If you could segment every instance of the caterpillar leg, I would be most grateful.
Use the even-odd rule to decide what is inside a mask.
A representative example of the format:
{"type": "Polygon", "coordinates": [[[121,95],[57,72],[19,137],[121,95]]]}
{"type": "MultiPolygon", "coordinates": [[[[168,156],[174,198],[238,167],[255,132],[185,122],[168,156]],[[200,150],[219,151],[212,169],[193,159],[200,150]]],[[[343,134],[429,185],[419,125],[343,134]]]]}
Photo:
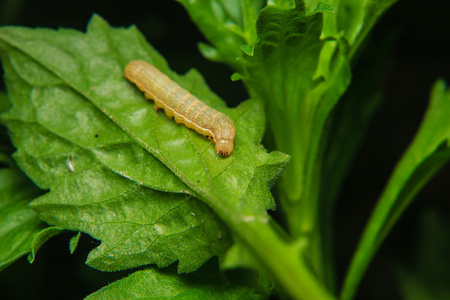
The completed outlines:
{"type": "Polygon", "coordinates": [[[154,98],[155,103],[154,107],[155,111],[159,111],[157,110],[161,108],[164,109],[164,105],[161,101],[156,98],[154,98]]]}
{"type": "Polygon", "coordinates": [[[146,96],[144,97],[148,100],[152,100],[155,99],[153,95],[154,94],[152,94],[147,91],[145,91],[144,95],[146,96]]]}
{"type": "Polygon", "coordinates": [[[175,116],[175,121],[177,124],[178,125],[181,123],[183,123],[183,119],[179,117],[175,116]]]}

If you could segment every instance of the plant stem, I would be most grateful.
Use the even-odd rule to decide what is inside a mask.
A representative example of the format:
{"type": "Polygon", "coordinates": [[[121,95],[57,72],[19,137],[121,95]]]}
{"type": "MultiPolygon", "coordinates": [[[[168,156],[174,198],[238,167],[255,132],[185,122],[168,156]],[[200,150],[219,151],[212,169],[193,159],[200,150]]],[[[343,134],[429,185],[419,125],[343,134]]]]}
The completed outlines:
{"type": "Polygon", "coordinates": [[[250,208],[237,211],[234,206],[228,205],[226,201],[218,197],[207,195],[207,202],[213,209],[232,230],[240,241],[254,257],[264,271],[276,282],[278,286],[290,299],[327,300],[335,299],[319,282],[306,266],[301,258],[300,252],[297,248],[283,240],[269,224],[269,217],[260,213],[254,214],[244,212],[250,212],[255,210],[250,208]]]}

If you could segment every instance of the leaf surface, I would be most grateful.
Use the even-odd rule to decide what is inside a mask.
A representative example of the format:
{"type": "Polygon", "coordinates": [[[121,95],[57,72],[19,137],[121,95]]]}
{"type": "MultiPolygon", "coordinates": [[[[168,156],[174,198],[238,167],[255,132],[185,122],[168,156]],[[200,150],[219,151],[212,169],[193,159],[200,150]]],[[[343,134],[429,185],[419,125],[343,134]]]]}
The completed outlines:
{"type": "Polygon", "coordinates": [[[13,108],[2,116],[2,120],[10,129],[14,143],[18,149],[15,158],[23,170],[41,187],[52,191],[33,202],[33,207],[46,222],[61,228],[86,232],[103,242],[89,255],[88,263],[97,268],[110,271],[152,263],[165,267],[178,259],[180,272],[193,271],[213,255],[222,255],[231,243],[228,228],[216,217],[240,219],[249,214],[255,219],[263,221],[267,218],[266,209],[275,207],[268,188],[289,160],[286,155],[276,152],[269,154],[258,145],[264,131],[264,118],[260,103],[254,100],[245,102],[235,109],[228,109],[221,100],[208,89],[200,75],[195,70],[181,77],[170,71],[162,57],[151,48],[136,29],[112,29],[99,16],[94,16],[85,34],[72,30],[61,29],[57,31],[45,29],[5,28],[0,30],[2,54],[13,108]],[[210,142],[195,132],[172,122],[161,112],[155,112],[152,103],[145,101],[142,93],[124,78],[123,71],[127,63],[135,59],[141,59],[152,63],[178,83],[208,104],[226,113],[234,120],[236,127],[235,151],[227,158],[220,157],[210,142]],[[191,195],[200,199],[214,209],[214,213],[191,195]]]}

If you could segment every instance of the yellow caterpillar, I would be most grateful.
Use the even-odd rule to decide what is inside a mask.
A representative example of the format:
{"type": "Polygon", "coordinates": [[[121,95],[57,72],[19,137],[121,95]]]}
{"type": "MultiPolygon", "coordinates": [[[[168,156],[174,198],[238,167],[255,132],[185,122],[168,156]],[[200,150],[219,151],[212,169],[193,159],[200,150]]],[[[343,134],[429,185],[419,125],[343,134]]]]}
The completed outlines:
{"type": "Polygon", "coordinates": [[[167,116],[171,119],[174,117],[177,124],[182,123],[187,127],[193,129],[199,133],[212,140],[215,144],[215,148],[218,153],[225,156],[229,154],[233,151],[233,145],[235,134],[234,122],[226,115],[213,109],[185,90],[163,73],[153,66],[144,61],[135,60],[130,62],[125,69],[125,77],[137,86],[140,90],[144,92],[147,99],[153,99],[155,102],[155,110],[163,108],[167,116]]]}

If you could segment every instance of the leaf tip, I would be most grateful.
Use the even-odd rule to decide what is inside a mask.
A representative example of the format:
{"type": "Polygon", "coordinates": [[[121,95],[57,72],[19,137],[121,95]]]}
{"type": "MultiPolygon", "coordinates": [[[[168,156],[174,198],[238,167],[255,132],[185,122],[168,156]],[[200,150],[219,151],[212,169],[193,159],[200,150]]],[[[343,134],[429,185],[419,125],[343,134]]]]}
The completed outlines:
{"type": "Polygon", "coordinates": [[[199,50],[204,57],[212,61],[219,61],[221,60],[221,56],[217,49],[214,47],[208,44],[200,42],[198,45],[199,50]]]}
{"type": "Polygon", "coordinates": [[[321,13],[325,12],[334,14],[335,13],[335,9],[334,6],[326,2],[319,2],[316,7],[311,14],[321,13]]]}
{"type": "Polygon", "coordinates": [[[254,54],[254,44],[250,45],[243,45],[240,47],[243,52],[247,55],[249,56],[253,56],[254,54]]]}
{"type": "Polygon", "coordinates": [[[231,80],[233,81],[237,81],[242,79],[243,78],[241,74],[236,72],[237,73],[233,73],[231,76],[231,80]]]}

